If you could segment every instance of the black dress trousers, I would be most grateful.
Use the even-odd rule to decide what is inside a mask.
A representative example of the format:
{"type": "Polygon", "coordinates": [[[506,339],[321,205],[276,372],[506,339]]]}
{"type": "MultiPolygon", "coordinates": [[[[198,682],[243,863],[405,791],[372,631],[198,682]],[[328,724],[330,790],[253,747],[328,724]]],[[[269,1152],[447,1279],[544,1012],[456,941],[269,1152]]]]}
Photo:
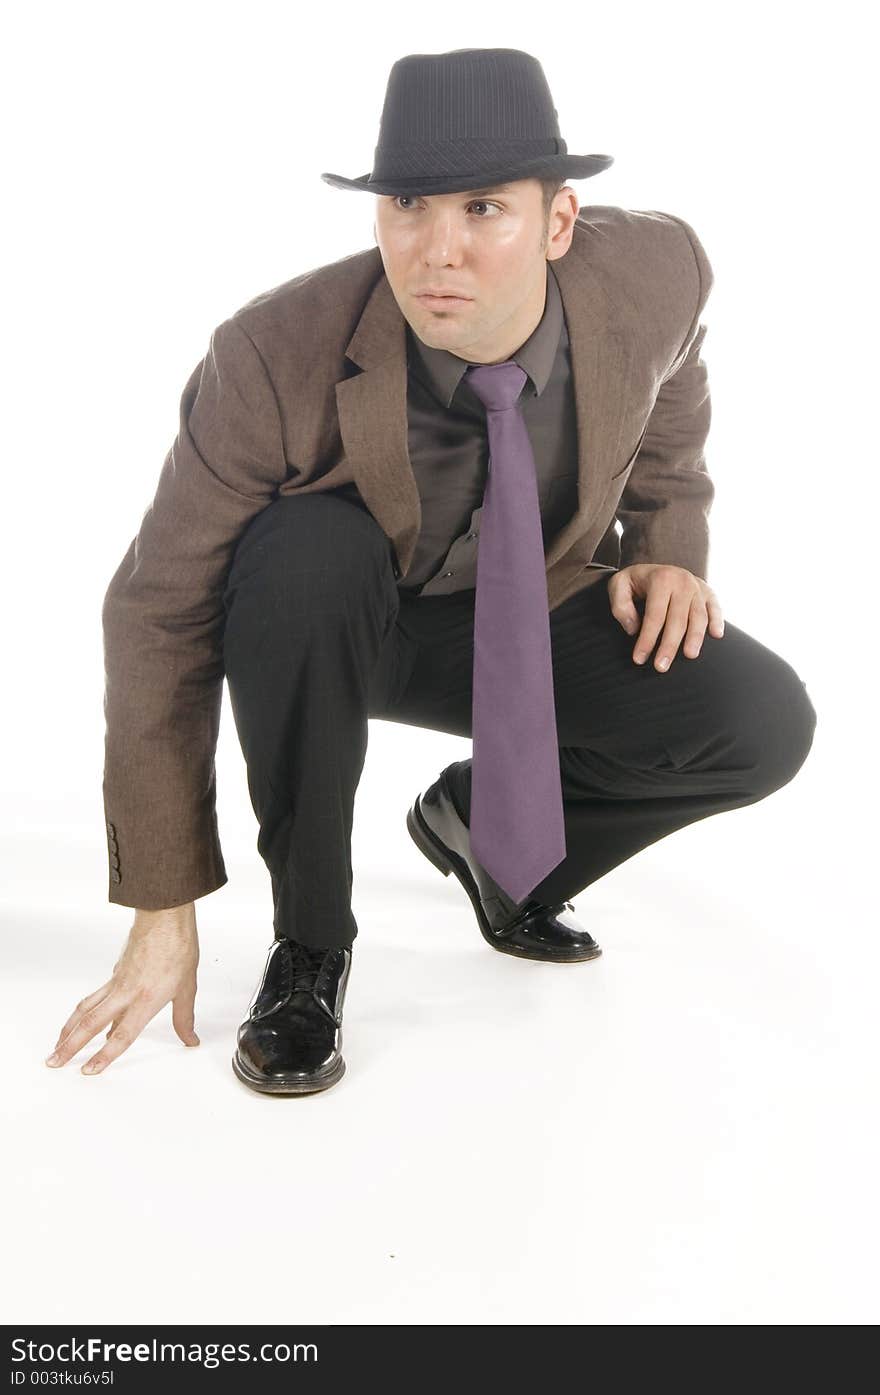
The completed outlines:
{"type": "MultiPolygon", "coordinates": [[[[351,945],[358,931],[352,908],[351,840],[355,794],[364,767],[370,716],[467,737],[471,735],[474,589],[432,598],[405,594],[394,579],[392,544],[370,513],[357,503],[329,492],[277,498],[254,519],[237,544],[224,595],[224,659],[228,688],[259,832],[257,845],[272,880],[275,931],[311,945],[351,945]]],[[[689,823],[760,800],[793,778],[812,746],[817,716],[803,681],[785,660],[726,619],[721,640],[708,633],[695,660],[679,651],[665,674],[631,659],[635,643],[611,614],[606,586],[602,581],[567,599],[550,614],[555,697],[568,855],[531,893],[548,905],[569,899],[633,854],[689,823]]],[[[450,766],[450,778],[462,816],[469,813],[470,760],[450,766]]],[[[418,788],[431,784],[438,772],[426,772],[418,788]]]]}

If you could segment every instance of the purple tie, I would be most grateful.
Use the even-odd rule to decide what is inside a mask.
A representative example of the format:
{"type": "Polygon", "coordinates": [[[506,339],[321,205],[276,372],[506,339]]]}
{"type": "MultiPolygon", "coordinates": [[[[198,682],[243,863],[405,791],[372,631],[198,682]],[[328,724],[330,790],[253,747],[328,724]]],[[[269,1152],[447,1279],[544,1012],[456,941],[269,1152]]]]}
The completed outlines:
{"type": "Polygon", "coordinates": [[[475,601],[472,730],[473,751],[469,823],[471,848],[479,863],[517,904],[566,857],[566,847],[554,694],[547,583],[535,461],[525,422],[517,401],[528,375],[513,361],[467,368],[465,377],[486,408],[490,467],[484,494],[478,551],[475,601]]]}

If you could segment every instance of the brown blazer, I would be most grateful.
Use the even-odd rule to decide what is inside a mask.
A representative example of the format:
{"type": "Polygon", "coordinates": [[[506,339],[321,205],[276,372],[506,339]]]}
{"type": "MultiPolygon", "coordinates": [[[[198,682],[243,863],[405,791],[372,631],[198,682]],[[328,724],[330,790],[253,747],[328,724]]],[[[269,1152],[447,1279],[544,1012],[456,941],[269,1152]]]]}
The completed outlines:
{"type": "MultiPolygon", "coordinates": [[[[374,247],[309,271],[255,297],[218,325],[182,393],[178,434],[164,462],[154,497],[110,583],[103,604],[106,733],[103,790],[109,861],[109,901],[152,910],[196,900],[228,881],[218,836],[214,761],[223,690],[223,590],[237,541],[249,522],[279,494],[316,492],[354,480],[362,498],[392,544],[396,575],[406,575],[420,531],[420,501],[407,450],[405,321],[385,276],[379,249],[374,247]]],[[[667,213],[588,205],[579,211],[569,252],[554,262],[568,327],[579,439],[578,509],[546,546],[549,609],[621,566],[645,560],[680,565],[707,580],[708,516],[715,490],[703,460],[711,410],[700,320],[714,278],[705,252],[688,223],[667,213]]]]}

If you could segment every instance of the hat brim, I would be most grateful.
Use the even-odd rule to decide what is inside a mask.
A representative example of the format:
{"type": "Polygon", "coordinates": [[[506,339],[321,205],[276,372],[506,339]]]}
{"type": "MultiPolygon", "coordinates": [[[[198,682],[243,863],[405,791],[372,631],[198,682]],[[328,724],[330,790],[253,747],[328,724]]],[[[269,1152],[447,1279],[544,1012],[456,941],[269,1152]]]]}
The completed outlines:
{"type": "Polygon", "coordinates": [[[417,177],[413,176],[396,180],[372,180],[370,172],[353,180],[334,173],[322,172],[321,177],[323,181],[335,187],[387,195],[459,192],[527,178],[558,175],[560,179],[585,179],[602,172],[613,163],[613,157],[605,154],[593,154],[581,156],[567,154],[540,158],[519,164],[514,168],[501,166],[467,175],[417,177]]]}

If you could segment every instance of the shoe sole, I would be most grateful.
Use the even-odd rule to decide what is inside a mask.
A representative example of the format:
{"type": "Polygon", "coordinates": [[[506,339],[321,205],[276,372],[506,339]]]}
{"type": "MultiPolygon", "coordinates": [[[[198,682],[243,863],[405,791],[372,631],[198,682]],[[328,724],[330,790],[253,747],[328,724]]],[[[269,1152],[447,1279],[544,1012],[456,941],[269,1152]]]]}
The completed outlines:
{"type": "Polygon", "coordinates": [[[266,1077],[253,1074],[243,1062],[236,1050],[232,1058],[233,1071],[240,1080],[252,1089],[262,1093],[285,1095],[296,1095],[316,1093],[324,1090],[337,1083],[344,1074],[346,1068],[344,1059],[339,1057],[333,1068],[322,1077],[309,1080],[290,1078],[286,1079],[282,1076],[266,1077]]]}
{"type": "Polygon", "coordinates": [[[415,844],[433,865],[445,876],[454,873],[466,892],[474,908],[482,937],[497,951],[536,962],[566,964],[586,962],[600,957],[603,952],[599,946],[580,954],[530,954],[519,948],[506,945],[493,934],[483,908],[479,890],[465,862],[456,854],[450,851],[439,841],[422,816],[417,801],[407,813],[407,828],[415,844]]]}

